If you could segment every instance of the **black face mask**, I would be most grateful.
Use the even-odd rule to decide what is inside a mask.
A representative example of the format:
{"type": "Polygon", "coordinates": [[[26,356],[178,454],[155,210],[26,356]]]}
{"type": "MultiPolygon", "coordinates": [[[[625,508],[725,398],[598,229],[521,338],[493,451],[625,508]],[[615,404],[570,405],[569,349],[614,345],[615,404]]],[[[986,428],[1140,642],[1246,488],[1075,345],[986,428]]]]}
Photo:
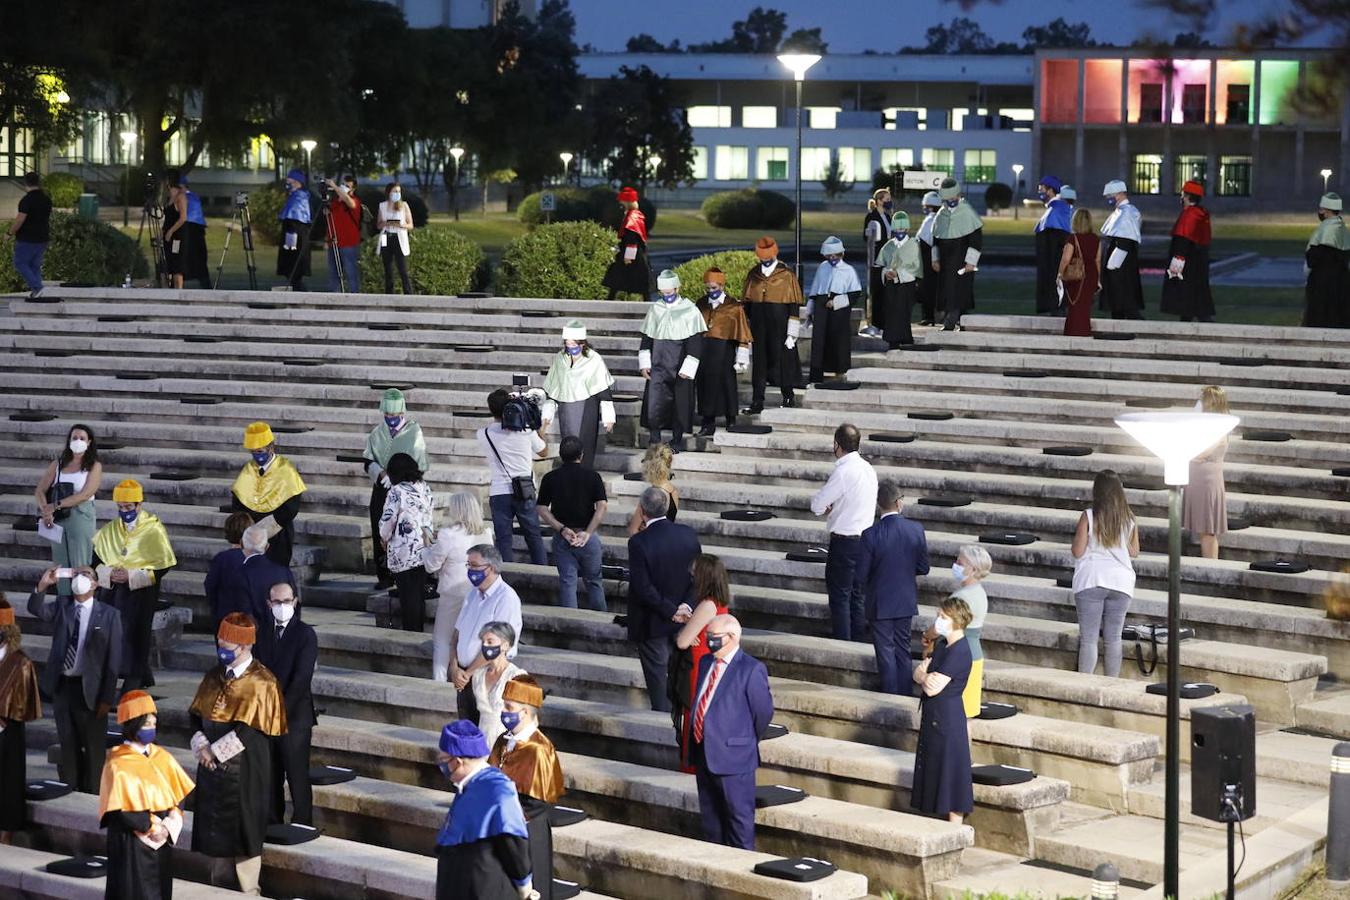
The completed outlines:
{"type": "Polygon", "coordinates": [[[481,647],[481,653],[484,659],[490,661],[496,659],[501,653],[502,645],[489,645],[483,644],[481,647]]]}

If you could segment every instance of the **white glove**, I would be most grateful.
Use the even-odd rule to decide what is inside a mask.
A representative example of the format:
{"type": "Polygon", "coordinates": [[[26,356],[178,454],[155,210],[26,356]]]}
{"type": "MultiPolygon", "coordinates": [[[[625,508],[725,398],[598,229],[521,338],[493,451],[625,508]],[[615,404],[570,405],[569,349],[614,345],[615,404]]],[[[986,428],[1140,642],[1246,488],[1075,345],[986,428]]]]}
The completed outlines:
{"type": "Polygon", "coordinates": [[[387,473],[381,472],[380,478],[380,482],[385,489],[387,490],[391,489],[392,485],[387,473]]]}
{"type": "Polygon", "coordinates": [[[612,401],[602,400],[600,403],[600,414],[602,425],[606,427],[612,427],[616,422],[616,415],[615,406],[612,401]]]}
{"type": "Polygon", "coordinates": [[[795,348],[801,329],[801,324],[799,319],[794,318],[789,320],[787,327],[787,334],[784,345],[789,350],[795,348]]]}
{"type": "Polygon", "coordinates": [[[554,419],[557,411],[557,404],[550,399],[545,401],[541,406],[541,418],[545,426],[554,419]]]}
{"type": "Polygon", "coordinates": [[[750,348],[747,346],[741,346],[737,348],[733,369],[738,373],[746,371],[750,362],[750,348]]]}
{"type": "Polygon", "coordinates": [[[678,375],[692,380],[696,375],[699,366],[699,362],[698,358],[687,355],[679,370],[678,375]]]}
{"type": "Polygon", "coordinates": [[[973,247],[969,247],[966,252],[964,260],[967,267],[971,269],[977,268],[981,255],[981,251],[973,247]]]}
{"type": "Polygon", "coordinates": [[[651,354],[650,350],[640,349],[638,353],[638,365],[639,371],[650,370],[652,366],[651,354]]]}
{"type": "Polygon", "coordinates": [[[154,584],[154,574],[152,570],[136,569],[126,569],[128,578],[127,585],[129,590],[137,590],[149,587],[154,584]]]}
{"type": "Polygon", "coordinates": [[[835,311],[848,308],[850,301],[848,295],[844,294],[834,296],[827,305],[830,310],[835,311]]]}
{"type": "Polygon", "coordinates": [[[1180,257],[1173,257],[1167,270],[1167,274],[1169,278],[1182,279],[1185,266],[1185,259],[1180,257]]]}

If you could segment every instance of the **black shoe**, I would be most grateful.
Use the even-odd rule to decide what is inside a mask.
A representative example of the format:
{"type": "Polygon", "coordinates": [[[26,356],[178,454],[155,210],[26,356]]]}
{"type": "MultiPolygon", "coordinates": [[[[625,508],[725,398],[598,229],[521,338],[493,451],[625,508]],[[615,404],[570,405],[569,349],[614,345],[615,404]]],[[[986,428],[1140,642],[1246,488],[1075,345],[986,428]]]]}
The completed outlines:
{"type": "Polygon", "coordinates": [[[647,446],[649,448],[657,444],[661,443],[661,437],[659,432],[655,431],[649,431],[647,446]]]}
{"type": "Polygon", "coordinates": [[[700,437],[712,437],[715,433],[715,425],[711,423],[703,425],[697,435],[700,437]]]}
{"type": "Polygon", "coordinates": [[[794,395],[784,395],[782,402],[782,408],[794,408],[799,406],[799,403],[794,395]]]}
{"type": "Polygon", "coordinates": [[[686,446],[683,437],[672,441],[669,446],[673,454],[678,454],[686,451],[686,446]]]}
{"type": "Polygon", "coordinates": [[[762,402],[758,402],[746,407],[741,410],[741,414],[754,415],[762,414],[764,408],[762,402]]]}

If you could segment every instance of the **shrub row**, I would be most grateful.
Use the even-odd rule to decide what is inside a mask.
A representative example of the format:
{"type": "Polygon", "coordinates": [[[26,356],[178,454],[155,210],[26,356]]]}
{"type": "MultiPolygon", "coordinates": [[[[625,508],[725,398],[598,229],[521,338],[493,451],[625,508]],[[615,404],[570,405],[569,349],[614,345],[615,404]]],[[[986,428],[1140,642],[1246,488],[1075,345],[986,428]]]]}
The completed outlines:
{"type": "MultiPolygon", "coordinates": [[[[517,214],[522,223],[532,226],[544,224],[546,215],[540,208],[542,195],[546,192],[555,195],[555,210],[547,216],[553,223],[584,221],[597,222],[612,229],[617,229],[622,219],[623,211],[617,200],[615,190],[607,186],[595,186],[590,188],[560,187],[529,194],[520,203],[517,214]]],[[[639,208],[645,216],[648,230],[654,231],[657,218],[657,207],[644,196],[639,199],[639,208]]]]}
{"type": "MultiPolygon", "coordinates": [[[[149,269],[144,253],[138,251],[135,241],[115,228],[100,222],[84,220],[70,213],[53,212],[50,221],[50,241],[44,260],[44,275],[45,279],[99,286],[121,285],[128,272],[135,278],[145,277],[149,269]]],[[[9,292],[27,289],[13,265],[13,239],[0,240],[0,291],[9,292]]]]}
{"type": "Polygon", "coordinates": [[[792,200],[779,193],[761,189],[747,188],[742,190],[718,192],[705,199],[701,207],[701,215],[712,227],[728,229],[754,229],[777,230],[790,226],[795,219],[796,207],[792,200]]]}

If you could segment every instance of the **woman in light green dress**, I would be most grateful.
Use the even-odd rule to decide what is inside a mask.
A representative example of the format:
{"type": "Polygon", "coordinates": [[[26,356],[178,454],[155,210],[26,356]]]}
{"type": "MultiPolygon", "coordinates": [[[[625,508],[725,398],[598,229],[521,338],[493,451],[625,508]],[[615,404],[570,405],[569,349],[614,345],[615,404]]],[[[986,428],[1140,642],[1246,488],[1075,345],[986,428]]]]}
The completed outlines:
{"type": "MultiPolygon", "coordinates": [[[[101,482],[102,465],[98,458],[96,438],[91,428],[82,424],[75,424],[69,429],[65,444],[57,457],[47,465],[36,486],[34,495],[37,505],[40,524],[50,529],[60,528],[60,537],[52,541],[52,561],[60,568],[77,568],[91,565],[93,556],[93,539],[96,531],[95,498],[101,482]]],[[[63,578],[58,580],[58,594],[70,595],[70,578],[63,578]]]]}

